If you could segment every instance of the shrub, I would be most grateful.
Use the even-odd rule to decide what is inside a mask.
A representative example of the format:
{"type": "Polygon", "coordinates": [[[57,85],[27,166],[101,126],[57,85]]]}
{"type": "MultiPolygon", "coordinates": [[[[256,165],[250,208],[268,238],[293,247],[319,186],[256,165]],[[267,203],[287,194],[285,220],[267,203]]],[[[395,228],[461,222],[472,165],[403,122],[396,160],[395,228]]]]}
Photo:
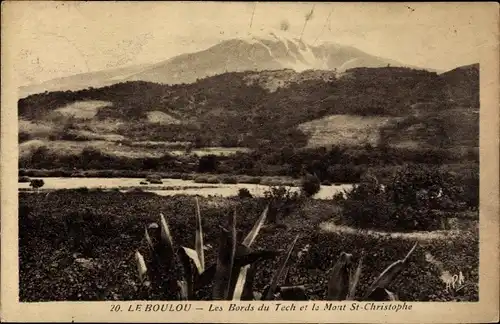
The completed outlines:
{"type": "Polygon", "coordinates": [[[238,192],[238,197],[241,199],[249,198],[253,198],[252,194],[250,192],[247,188],[240,188],[238,192]]]}
{"type": "Polygon", "coordinates": [[[221,176],[220,179],[221,183],[226,184],[236,184],[238,183],[238,179],[234,176],[221,176]]]}
{"type": "Polygon", "coordinates": [[[274,186],[264,192],[264,196],[269,205],[269,220],[273,223],[277,222],[279,214],[283,218],[288,216],[300,205],[301,201],[299,193],[297,191],[293,191],[289,188],[282,186],[274,186]]]}
{"type": "Polygon", "coordinates": [[[162,183],[162,179],[161,176],[155,174],[151,174],[146,176],[146,181],[150,182],[151,183],[161,184],[162,183]]]}
{"type": "Polygon", "coordinates": [[[343,216],[345,221],[348,225],[360,228],[368,228],[389,229],[393,228],[392,220],[393,206],[387,198],[385,193],[379,185],[374,183],[363,183],[358,185],[354,185],[351,191],[348,191],[346,195],[346,199],[341,202],[343,207],[343,216]]]}
{"type": "Polygon", "coordinates": [[[345,200],[345,191],[341,191],[343,192],[337,192],[337,193],[333,195],[332,200],[338,204],[342,204],[345,200]]]}
{"type": "Polygon", "coordinates": [[[154,179],[152,180],[150,180],[149,183],[152,184],[161,184],[163,183],[162,180],[154,179]]]}
{"type": "Polygon", "coordinates": [[[208,183],[208,176],[201,175],[196,177],[195,176],[194,182],[197,183],[208,183]]]}
{"type": "Polygon", "coordinates": [[[259,184],[261,183],[261,179],[260,177],[248,176],[243,176],[239,179],[239,183],[255,184],[259,184]]]}
{"type": "Polygon", "coordinates": [[[30,186],[34,188],[35,189],[36,189],[40,188],[44,186],[44,180],[42,179],[32,179],[30,183],[30,186]]]}
{"type": "Polygon", "coordinates": [[[199,159],[198,166],[198,172],[204,173],[207,172],[215,172],[217,169],[219,162],[218,164],[217,156],[216,156],[212,154],[204,156],[203,156],[199,159]]]}
{"type": "Polygon", "coordinates": [[[347,194],[346,200],[342,202],[344,220],[349,224],[362,228],[374,228],[386,230],[398,230],[402,231],[415,230],[435,230],[441,227],[443,214],[438,211],[453,211],[461,208],[460,195],[463,191],[450,174],[431,168],[413,165],[404,167],[396,172],[392,179],[384,186],[380,185],[374,177],[364,177],[362,184],[354,186],[347,194]]]}
{"type": "Polygon", "coordinates": [[[195,177],[191,174],[189,174],[185,173],[181,175],[180,179],[185,180],[193,180],[194,178],[195,177]]]}
{"type": "Polygon", "coordinates": [[[148,193],[145,190],[139,187],[134,187],[127,191],[129,193],[137,193],[141,194],[144,193],[148,193]]]}
{"type": "Polygon", "coordinates": [[[307,174],[303,179],[301,185],[301,189],[304,194],[308,197],[311,197],[318,193],[320,189],[320,182],[319,178],[315,175],[307,174]]]}
{"type": "Polygon", "coordinates": [[[201,175],[202,176],[197,176],[194,180],[195,183],[204,183],[215,184],[219,183],[219,179],[217,176],[201,175]]]}
{"type": "Polygon", "coordinates": [[[78,187],[80,188],[76,188],[75,191],[79,193],[87,193],[89,192],[89,188],[85,187],[78,187]]]}
{"type": "Polygon", "coordinates": [[[170,174],[169,173],[168,178],[175,179],[182,179],[183,174],[179,172],[174,172],[170,174]]]}
{"type": "Polygon", "coordinates": [[[220,181],[218,177],[216,176],[208,176],[207,179],[207,183],[213,184],[217,184],[221,182],[220,181]]]}

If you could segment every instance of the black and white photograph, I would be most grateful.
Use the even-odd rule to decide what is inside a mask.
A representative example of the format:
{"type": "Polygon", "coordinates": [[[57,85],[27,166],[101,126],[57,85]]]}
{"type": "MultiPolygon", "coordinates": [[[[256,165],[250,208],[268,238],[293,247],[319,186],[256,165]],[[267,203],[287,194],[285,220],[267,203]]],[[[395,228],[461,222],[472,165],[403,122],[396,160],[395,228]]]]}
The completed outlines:
{"type": "MultiPolygon", "coordinates": [[[[31,3],[16,11],[18,23],[10,31],[22,45],[11,56],[17,79],[18,189],[18,294],[20,303],[108,301],[260,301],[362,301],[366,310],[388,310],[391,302],[479,302],[480,157],[480,79],[483,68],[478,48],[492,45],[481,16],[485,9],[479,5],[456,4],[282,2],[111,2],[52,1],[31,3]]],[[[346,305],[328,303],[332,314],[346,305]]]]}

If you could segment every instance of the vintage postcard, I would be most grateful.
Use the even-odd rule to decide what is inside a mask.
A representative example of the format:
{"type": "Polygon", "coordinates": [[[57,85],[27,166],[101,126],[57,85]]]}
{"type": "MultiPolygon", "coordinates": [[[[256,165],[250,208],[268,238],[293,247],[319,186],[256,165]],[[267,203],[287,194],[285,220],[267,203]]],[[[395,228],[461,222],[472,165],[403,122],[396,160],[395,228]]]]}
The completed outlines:
{"type": "Polygon", "coordinates": [[[1,321],[228,323],[485,323],[499,320],[499,7],[497,3],[181,2],[6,1],[2,3],[1,194],[1,321]]]}

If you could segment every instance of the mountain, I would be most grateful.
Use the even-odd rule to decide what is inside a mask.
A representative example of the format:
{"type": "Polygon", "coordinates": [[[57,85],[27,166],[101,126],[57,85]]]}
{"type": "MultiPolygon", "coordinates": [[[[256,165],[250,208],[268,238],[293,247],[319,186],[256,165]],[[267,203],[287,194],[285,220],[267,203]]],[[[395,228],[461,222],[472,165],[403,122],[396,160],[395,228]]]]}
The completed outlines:
{"type": "Polygon", "coordinates": [[[331,43],[327,43],[316,46],[312,46],[297,38],[287,37],[275,32],[264,35],[249,35],[248,37],[226,40],[203,51],[180,55],[168,60],[158,63],[143,71],[131,76],[127,80],[133,81],[137,80],[168,84],[191,83],[201,78],[227,72],[258,71],[269,70],[292,69],[298,72],[311,69],[344,71],[349,68],[360,67],[380,67],[389,65],[396,66],[403,66],[399,62],[370,55],[355,48],[331,43]]]}
{"type": "Polygon", "coordinates": [[[125,81],[145,81],[166,84],[192,83],[199,79],[227,72],[257,71],[289,69],[299,72],[312,69],[319,70],[335,70],[339,73],[351,68],[364,67],[405,66],[402,63],[392,60],[371,55],[353,47],[341,45],[329,42],[317,45],[310,45],[302,40],[282,32],[273,31],[268,33],[250,34],[244,37],[229,39],[221,42],[207,49],[198,52],[182,54],[158,63],[109,70],[82,74],[57,79],[45,82],[39,85],[21,88],[21,97],[31,94],[47,91],[70,90],[77,90],[89,87],[99,87],[125,81]]]}
{"type": "Polygon", "coordinates": [[[267,143],[279,148],[292,143],[297,147],[338,144],[346,145],[381,144],[410,148],[436,147],[441,148],[473,148],[478,146],[479,126],[479,105],[474,103],[480,91],[474,66],[458,69],[442,74],[421,70],[391,66],[376,68],[352,68],[340,73],[322,70],[309,70],[298,72],[290,69],[262,71],[230,72],[200,79],[192,83],[170,85],[141,81],[127,81],[103,87],[76,91],[62,91],[32,95],[18,101],[18,113],[21,120],[20,140],[48,139],[54,141],[63,140],[81,144],[98,139],[105,142],[119,138],[132,142],[154,141],[159,142],[194,143],[198,146],[259,147],[267,143]]]}

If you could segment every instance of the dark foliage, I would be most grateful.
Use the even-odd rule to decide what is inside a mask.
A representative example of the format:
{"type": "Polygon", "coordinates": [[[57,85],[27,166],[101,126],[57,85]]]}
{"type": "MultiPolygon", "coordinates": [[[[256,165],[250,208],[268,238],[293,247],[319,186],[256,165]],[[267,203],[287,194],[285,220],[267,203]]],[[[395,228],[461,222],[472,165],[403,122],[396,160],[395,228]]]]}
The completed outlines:
{"type": "Polygon", "coordinates": [[[264,196],[269,205],[268,219],[271,223],[275,223],[283,220],[299,207],[302,201],[300,194],[296,191],[292,191],[291,189],[284,186],[271,186],[270,189],[264,192],[264,196]]]}
{"type": "Polygon", "coordinates": [[[437,168],[422,167],[421,165],[407,165],[397,170],[390,180],[380,184],[375,178],[365,178],[359,185],[355,185],[353,189],[347,192],[346,200],[339,196],[334,198],[343,205],[343,218],[349,224],[361,228],[370,228],[386,230],[408,231],[415,230],[432,230],[441,229],[443,223],[450,213],[464,210],[467,205],[474,203],[471,196],[478,193],[466,185],[474,179],[462,183],[453,173],[441,171],[437,168]]]}
{"type": "Polygon", "coordinates": [[[307,174],[303,179],[301,185],[301,189],[304,194],[308,197],[311,197],[318,193],[321,187],[320,179],[315,175],[309,174],[307,174]]]}
{"type": "Polygon", "coordinates": [[[215,172],[217,169],[218,165],[217,156],[213,155],[205,155],[207,156],[203,156],[199,159],[198,166],[198,172],[202,173],[215,172]]]}
{"type": "MultiPolygon", "coordinates": [[[[167,287],[147,295],[139,287],[139,281],[133,253],[137,249],[147,256],[148,247],[144,239],[144,225],[158,220],[158,216],[161,211],[166,217],[177,245],[193,246],[195,221],[191,216],[195,207],[192,197],[162,197],[144,193],[94,192],[79,193],[73,190],[61,190],[45,194],[20,194],[19,207],[19,255],[20,301],[105,300],[127,300],[148,298],[155,300],[178,298],[169,292],[177,291],[177,287],[167,287]]],[[[357,291],[365,291],[367,287],[383,269],[406,253],[414,242],[410,240],[385,236],[372,236],[363,234],[327,233],[317,232],[318,219],[307,220],[291,215],[288,221],[296,224],[284,230],[278,229],[261,233],[255,243],[255,249],[280,249],[289,245],[291,240],[300,232],[301,237],[297,243],[297,252],[309,245],[309,251],[300,258],[295,252],[292,256],[288,277],[289,285],[309,285],[308,294],[313,299],[324,299],[327,290],[328,270],[335,262],[342,251],[353,251],[357,256],[359,251],[368,250],[363,261],[364,266],[357,291]]],[[[408,267],[389,288],[393,291],[397,291],[401,300],[414,301],[450,301],[455,300],[478,301],[478,232],[473,230],[463,232],[460,236],[421,242],[408,267]],[[446,269],[452,273],[462,271],[467,281],[468,287],[454,293],[445,291],[444,284],[440,281],[441,269],[426,261],[426,252],[441,261],[446,269]]],[[[221,226],[227,214],[233,212],[233,203],[217,207],[201,199],[203,214],[204,243],[213,247],[217,246],[221,226]]],[[[239,236],[248,234],[267,201],[253,199],[243,200],[237,199],[237,228],[239,236]]],[[[278,259],[265,261],[258,267],[255,280],[255,288],[261,291],[268,285],[278,263],[278,259]]],[[[216,251],[211,248],[205,252],[206,264],[214,264],[216,251]]],[[[211,288],[199,292],[198,299],[209,299],[211,288]]]]}
{"type": "Polygon", "coordinates": [[[37,189],[43,187],[44,185],[45,184],[43,179],[32,179],[30,182],[30,186],[34,188],[35,189],[37,189]]]}
{"type": "Polygon", "coordinates": [[[240,188],[238,192],[238,197],[242,199],[251,198],[253,198],[252,194],[250,192],[247,188],[240,188]]]}
{"type": "Polygon", "coordinates": [[[31,181],[31,179],[27,176],[19,176],[18,178],[18,182],[21,183],[30,183],[31,181]]]}

